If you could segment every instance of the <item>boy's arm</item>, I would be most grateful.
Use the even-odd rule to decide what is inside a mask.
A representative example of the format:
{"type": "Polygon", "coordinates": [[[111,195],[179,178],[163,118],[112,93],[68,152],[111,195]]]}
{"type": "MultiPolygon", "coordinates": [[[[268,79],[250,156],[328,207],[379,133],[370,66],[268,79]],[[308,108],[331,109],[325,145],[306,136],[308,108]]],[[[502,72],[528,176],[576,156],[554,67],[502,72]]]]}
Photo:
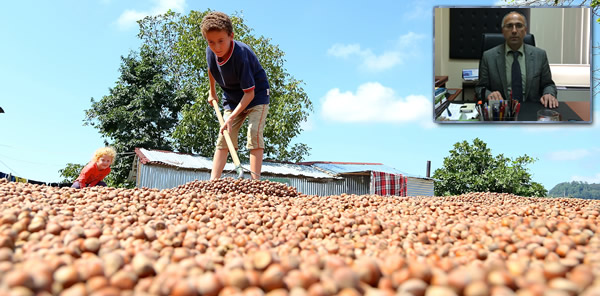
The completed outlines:
{"type": "Polygon", "coordinates": [[[209,84],[210,88],[209,92],[208,101],[209,104],[213,104],[210,102],[217,99],[216,90],[215,88],[216,82],[210,71],[211,70],[208,70],[209,78],[209,84]]]}
{"type": "Polygon", "coordinates": [[[225,120],[224,124],[221,128],[220,131],[221,133],[226,129],[230,131],[231,129],[231,125],[235,117],[242,113],[254,98],[255,95],[254,88],[253,88],[248,91],[245,91],[241,101],[233,111],[229,117],[225,120]]]}

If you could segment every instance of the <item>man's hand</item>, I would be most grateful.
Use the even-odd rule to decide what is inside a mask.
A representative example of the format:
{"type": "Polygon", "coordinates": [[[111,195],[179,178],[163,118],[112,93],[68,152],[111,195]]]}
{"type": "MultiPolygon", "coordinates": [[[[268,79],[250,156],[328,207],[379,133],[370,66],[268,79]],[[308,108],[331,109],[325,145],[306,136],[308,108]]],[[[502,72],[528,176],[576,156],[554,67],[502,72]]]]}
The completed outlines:
{"type": "Polygon", "coordinates": [[[489,100],[503,100],[503,98],[500,92],[499,91],[495,91],[491,93],[487,98],[489,100]]]}
{"type": "Polygon", "coordinates": [[[557,108],[559,103],[558,102],[558,101],[553,95],[549,94],[544,94],[540,99],[540,101],[543,106],[547,108],[557,108]]]}

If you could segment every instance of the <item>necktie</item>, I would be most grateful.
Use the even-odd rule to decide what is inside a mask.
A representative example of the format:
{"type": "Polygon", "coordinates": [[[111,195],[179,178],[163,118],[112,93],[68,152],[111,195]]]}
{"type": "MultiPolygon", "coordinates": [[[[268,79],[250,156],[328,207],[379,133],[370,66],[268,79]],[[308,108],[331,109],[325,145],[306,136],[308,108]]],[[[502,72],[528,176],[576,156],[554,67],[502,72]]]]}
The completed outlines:
{"type": "Polygon", "coordinates": [[[521,73],[520,64],[518,60],[519,55],[519,51],[513,51],[514,61],[513,59],[511,74],[511,80],[512,98],[520,102],[522,102],[522,93],[523,93],[521,73]]]}

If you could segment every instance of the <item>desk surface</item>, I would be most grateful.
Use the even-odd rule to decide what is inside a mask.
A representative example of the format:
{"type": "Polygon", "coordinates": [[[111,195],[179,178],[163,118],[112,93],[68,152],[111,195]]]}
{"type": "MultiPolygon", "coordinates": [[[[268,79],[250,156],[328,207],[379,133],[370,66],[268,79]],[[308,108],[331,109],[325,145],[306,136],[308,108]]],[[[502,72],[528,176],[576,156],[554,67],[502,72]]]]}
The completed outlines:
{"type": "MultiPolygon", "coordinates": [[[[560,113],[562,122],[569,121],[569,122],[576,121],[589,121],[590,115],[589,113],[590,103],[588,100],[587,102],[581,101],[577,102],[559,102],[558,108],[552,109],[560,113]],[[579,113],[572,108],[572,106],[576,108],[579,112],[579,113]],[[587,116],[584,116],[585,111],[583,110],[587,110],[587,116]]],[[[537,114],[538,110],[546,108],[540,103],[536,102],[525,102],[522,106],[518,116],[518,121],[537,121],[537,114]]]]}
{"type": "Polygon", "coordinates": [[[449,91],[454,91],[454,94],[449,95],[447,98],[445,103],[441,105],[437,108],[435,108],[434,113],[435,118],[438,118],[445,109],[447,109],[448,106],[450,102],[454,101],[459,94],[461,93],[462,89],[458,89],[452,88],[450,89],[446,89],[449,91]]]}
{"type": "Polygon", "coordinates": [[[566,104],[584,121],[589,121],[591,120],[591,116],[590,101],[570,101],[568,102],[562,102],[559,104],[566,104]]]}
{"type": "MultiPolygon", "coordinates": [[[[590,122],[590,101],[572,101],[570,102],[560,102],[558,108],[553,109],[561,114],[561,122],[590,122]]],[[[535,102],[526,102],[522,104],[516,123],[521,122],[537,122],[537,111],[544,108],[541,103],[535,102]]],[[[435,122],[454,123],[459,121],[437,121],[435,122]]],[[[507,121],[501,123],[511,123],[507,121]]]]}

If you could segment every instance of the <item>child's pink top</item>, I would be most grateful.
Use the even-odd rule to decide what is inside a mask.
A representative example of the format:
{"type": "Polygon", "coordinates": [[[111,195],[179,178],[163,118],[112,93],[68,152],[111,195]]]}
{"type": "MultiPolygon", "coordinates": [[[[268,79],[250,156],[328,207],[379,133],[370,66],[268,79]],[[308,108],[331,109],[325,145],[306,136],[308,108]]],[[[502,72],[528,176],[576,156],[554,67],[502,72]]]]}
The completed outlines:
{"type": "Polygon", "coordinates": [[[76,180],[80,183],[81,188],[87,187],[94,186],[101,181],[109,174],[111,170],[110,166],[103,170],[99,170],[97,166],[96,162],[89,162],[82,170],[79,176],[76,180]]]}

